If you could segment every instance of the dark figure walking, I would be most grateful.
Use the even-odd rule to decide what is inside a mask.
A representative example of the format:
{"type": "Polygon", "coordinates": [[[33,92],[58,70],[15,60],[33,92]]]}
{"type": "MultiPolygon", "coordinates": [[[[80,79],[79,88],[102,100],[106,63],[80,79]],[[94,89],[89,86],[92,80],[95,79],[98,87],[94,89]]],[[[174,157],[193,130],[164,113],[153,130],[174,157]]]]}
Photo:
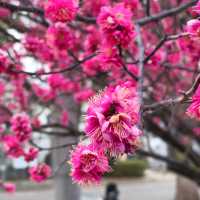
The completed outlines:
{"type": "Polygon", "coordinates": [[[120,200],[118,199],[119,193],[116,183],[115,185],[115,183],[111,183],[106,186],[106,190],[104,200],[120,200]]]}

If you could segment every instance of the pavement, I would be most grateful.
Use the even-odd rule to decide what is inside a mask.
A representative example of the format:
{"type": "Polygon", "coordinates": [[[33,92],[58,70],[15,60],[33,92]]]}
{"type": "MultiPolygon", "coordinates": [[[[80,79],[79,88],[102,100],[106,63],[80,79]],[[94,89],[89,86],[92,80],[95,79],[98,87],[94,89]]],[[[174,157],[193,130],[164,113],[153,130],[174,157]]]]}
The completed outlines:
{"type": "MultiPolygon", "coordinates": [[[[119,200],[173,200],[175,191],[175,176],[171,174],[161,173],[162,174],[151,172],[147,172],[147,175],[142,179],[108,179],[104,180],[100,186],[85,187],[81,189],[81,200],[102,200],[103,195],[104,193],[105,185],[110,182],[115,182],[118,186],[120,192],[120,196],[119,200]]],[[[46,199],[50,200],[54,200],[54,192],[52,186],[50,184],[42,189],[38,190],[35,188],[31,190],[22,190],[18,191],[14,194],[0,193],[0,200],[42,200],[46,199]]]]}

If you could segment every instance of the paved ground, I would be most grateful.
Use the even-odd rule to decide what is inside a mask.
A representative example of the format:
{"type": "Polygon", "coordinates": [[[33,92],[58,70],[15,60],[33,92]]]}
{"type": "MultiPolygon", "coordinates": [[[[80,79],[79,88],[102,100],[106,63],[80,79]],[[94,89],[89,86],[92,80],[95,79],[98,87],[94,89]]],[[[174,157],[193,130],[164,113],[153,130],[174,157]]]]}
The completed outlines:
{"type": "MultiPolygon", "coordinates": [[[[153,176],[151,180],[151,178],[147,180],[146,179],[140,180],[118,180],[116,181],[119,187],[120,193],[120,200],[173,200],[174,194],[175,182],[174,178],[165,178],[162,180],[153,180],[154,178],[153,176]]],[[[19,191],[15,193],[17,194],[9,195],[4,193],[0,193],[0,200],[46,200],[44,199],[51,200],[55,200],[53,191],[51,188],[47,188],[44,190],[39,190],[41,191],[36,190],[28,191],[19,191]]],[[[104,194],[104,189],[106,182],[104,182],[103,185],[97,187],[83,188],[82,191],[82,200],[102,200],[103,192],[104,194]]]]}
{"type": "MultiPolygon", "coordinates": [[[[122,181],[117,181],[118,183],[119,188],[120,192],[120,200],[173,200],[175,189],[175,182],[174,180],[168,181],[170,180],[160,181],[135,181],[126,180],[122,181]]],[[[97,200],[101,200],[103,195],[103,188],[101,187],[97,188],[85,189],[83,191],[84,196],[89,198],[84,198],[84,200],[91,200],[93,199],[97,200]]]]}

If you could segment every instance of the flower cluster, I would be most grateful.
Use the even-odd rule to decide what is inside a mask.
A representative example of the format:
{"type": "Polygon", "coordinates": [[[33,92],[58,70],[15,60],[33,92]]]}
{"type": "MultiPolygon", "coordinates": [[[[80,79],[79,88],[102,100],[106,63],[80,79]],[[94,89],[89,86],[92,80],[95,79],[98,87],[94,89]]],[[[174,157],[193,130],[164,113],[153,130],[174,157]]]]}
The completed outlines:
{"type": "Polygon", "coordinates": [[[200,86],[195,93],[192,98],[192,102],[190,106],[188,108],[186,112],[191,118],[195,118],[199,120],[200,120],[200,86]]]}
{"type": "Polygon", "coordinates": [[[199,0],[196,6],[194,6],[194,11],[198,14],[200,14],[200,2],[199,0]]]}
{"type": "Polygon", "coordinates": [[[1,188],[7,192],[10,193],[14,193],[16,190],[16,185],[10,182],[4,182],[0,181],[0,188],[1,188]]]}
{"type": "Polygon", "coordinates": [[[15,135],[17,139],[21,142],[27,141],[31,136],[32,130],[31,126],[31,122],[29,116],[24,113],[19,113],[21,114],[17,114],[12,117],[11,122],[11,128],[15,135]]]}
{"type": "Polygon", "coordinates": [[[110,170],[108,159],[103,151],[99,151],[92,145],[87,146],[79,145],[76,148],[72,153],[70,162],[73,167],[71,173],[72,178],[74,182],[76,182],[80,184],[86,184],[95,182],[99,183],[101,179],[102,175],[110,170]]]}
{"type": "Polygon", "coordinates": [[[45,7],[45,16],[51,20],[53,22],[69,22],[73,20],[75,18],[78,7],[77,2],[76,0],[48,0],[48,1],[45,7]]]}
{"type": "Polygon", "coordinates": [[[5,54],[5,52],[0,50],[0,73],[4,73],[8,71],[9,63],[9,61],[5,54]]]}
{"type": "Polygon", "coordinates": [[[57,23],[49,27],[48,31],[47,29],[47,35],[46,33],[47,40],[49,44],[49,46],[53,47],[57,47],[59,50],[63,50],[70,49],[72,47],[73,41],[74,39],[71,31],[66,24],[57,22],[59,23],[57,23]]]}
{"type": "Polygon", "coordinates": [[[102,7],[97,19],[98,25],[99,25],[102,32],[103,38],[105,38],[107,43],[111,44],[112,45],[120,45],[124,47],[127,47],[130,42],[134,40],[135,32],[134,27],[132,21],[132,11],[125,7],[123,3],[118,3],[120,4],[117,4],[113,7],[108,6],[102,7]]]}
{"type": "Polygon", "coordinates": [[[52,172],[51,168],[46,164],[40,164],[38,165],[33,167],[29,169],[29,173],[32,181],[39,183],[43,182],[48,178],[51,176],[52,172]]]}
{"type": "Polygon", "coordinates": [[[0,17],[1,19],[9,17],[11,13],[10,10],[4,8],[0,8],[0,17]]]}
{"type": "Polygon", "coordinates": [[[141,132],[137,126],[139,119],[139,111],[140,107],[136,90],[128,81],[122,84],[115,87],[108,87],[102,92],[98,95],[92,98],[89,105],[86,116],[86,125],[85,130],[86,134],[90,139],[91,143],[87,146],[78,145],[76,149],[72,153],[70,162],[72,166],[72,170],[71,174],[74,181],[82,184],[84,183],[99,182],[102,175],[110,170],[108,163],[108,158],[104,155],[115,157],[125,154],[133,153],[139,145],[139,137],[141,136],[141,132]]]}
{"type": "Polygon", "coordinates": [[[82,9],[85,14],[86,15],[90,16],[94,16],[96,17],[99,13],[102,6],[105,6],[109,4],[109,0],[87,0],[89,1],[85,1],[83,5],[83,8],[82,9]]]}
{"type": "Polygon", "coordinates": [[[11,125],[11,129],[13,132],[2,137],[3,147],[3,149],[6,155],[12,158],[17,158],[22,157],[28,163],[36,159],[39,153],[39,151],[37,148],[29,146],[28,142],[32,134],[31,121],[28,115],[24,113],[19,113],[21,114],[16,114],[12,117],[10,121],[11,125]]]}
{"type": "Polygon", "coordinates": [[[196,37],[200,37],[200,20],[196,19],[193,19],[187,22],[187,26],[186,29],[188,33],[192,36],[196,37]]]}
{"type": "Polygon", "coordinates": [[[34,160],[38,155],[39,151],[37,148],[31,147],[26,154],[25,152],[24,154],[24,158],[26,162],[30,162],[34,160]]]}
{"type": "Polygon", "coordinates": [[[139,114],[138,116],[140,106],[139,105],[137,94],[135,91],[135,88],[131,87],[123,86],[112,87],[108,88],[97,97],[92,100],[88,109],[86,119],[86,127],[85,129],[86,135],[90,137],[95,146],[100,148],[107,149],[111,155],[119,155],[125,153],[132,153],[135,149],[137,142],[138,138],[141,134],[139,130],[136,125],[137,125],[139,118],[139,114]]]}
{"type": "Polygon", "coordinates": [[[24,152],[20,142],[19,141],[16,136],[14,136],[8,135],[4,137],[3,140],[3,144],[4,150],[7,155],[11,157],[17,158],[23,156],[24,154],[24,152]]]}

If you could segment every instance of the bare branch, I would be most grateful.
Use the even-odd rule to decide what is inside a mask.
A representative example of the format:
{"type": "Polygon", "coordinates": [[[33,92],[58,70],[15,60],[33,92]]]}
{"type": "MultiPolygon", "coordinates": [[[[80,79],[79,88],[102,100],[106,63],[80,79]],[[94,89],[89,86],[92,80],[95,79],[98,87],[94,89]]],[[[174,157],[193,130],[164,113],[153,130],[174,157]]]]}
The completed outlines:
{"type": "Polygon", "coordinates": [[[194,94],[198,87],[200,83],[200,74],[199,74],[196,79],[194,83],[191,88],[187,91],[185,92],[181,92],[183,93],[179,96],[174,98],[172,98],[165,100],[149,105],[144,106],[143,108],[143,112],[150,111],[154,110],[163,106],[167,106],[173,104],[181,103],[185,103],[189,101],[191,96],[192,95],[194,94]]]}
{"type": "Polygon", "coordinates": [[[136,21],[136,23],[142,26],[147,24],[153,22],[160,20],[169,16],[176,15],[184,11],[190,7],[191,7],[197,3],[198,1],[199,0],[194,0],[190,2],[182,5],[178,7],[174,8],[164,11],[161,12],[161,13],[148,17],[143,18],[136,21]]]}

